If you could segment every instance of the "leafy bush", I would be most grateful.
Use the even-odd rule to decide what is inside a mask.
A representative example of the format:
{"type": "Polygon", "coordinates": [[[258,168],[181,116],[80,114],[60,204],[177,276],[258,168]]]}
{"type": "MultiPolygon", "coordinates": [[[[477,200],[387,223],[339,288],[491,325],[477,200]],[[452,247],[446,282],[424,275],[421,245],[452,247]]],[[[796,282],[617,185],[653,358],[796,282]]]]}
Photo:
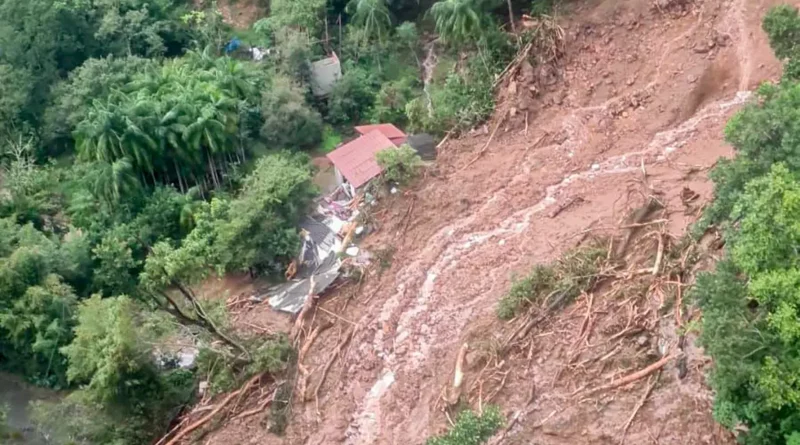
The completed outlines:
{"type": "Polygon", "coordinates": [[[553,288],[557,280],[556,274],[553,267],[541,265],[537,265],[528,276],[521,279],[514,279],[511,287],[498,304],[497,311],[497,316],[502,319],[507,320],[511,319],[523,308],[530,304],[534,303],[547,295],[553,288]]]}
{"type": "Polygon", "coordinates": [[[276,30],[288,28],[300,29],[315,37],[322,26],[325,9],[325,0],[272,0],[269,5],[270,7],[270,15],[267,21],[271,29],[276,30]]]}
{"type": "Polygon", "coordinates": [[[494,88],[493,84],[495,75],[501,72],[505,65],[514,55],[514,44],[504,32],[485,32],[477,44],[477,49],[471,53],[466,67],[454,66],[443,83],[434,82],[429,85],[430,107],[429,111],[425,98],[418,98],[406,104],[406,111],[410,128],[415,131],[423,131],[441,134],[453,130],[461,131],[470,128],[490,116],[495,106],[494,88]]]}
{"type": "Polygon", "coordinates": [[[375,78],[368,72],[355,66],[343,67],[344,73],[332,90],[328,99],[328,112],[327,117],[328,121],[335,125],[344,125],[356,123],[369,114],[371,108],[374,102],[377,88],[375,78]]]}
{"type": "Polygon", "coordinates": [[[430,98],[433,112],[429,114],[424,104],[424,100],[420,98],[407,104],[406,111],[409,121],[409,126],[414,130],[442,134],[453,129],[462,130],[467,129],[488,117],[494,109],[494,97],[490,78],[486,76],[472,78],[453,72],[447,78],[444,85],[430,85],[430,98]]]}
{"type": "Polygon", "coordinates": [[[556,0],[532,0],[530,10],[530,15],[534,17],[539,17],[545,15],[551,15],[555,7],[556,0]]]}
{"type": "Polygon", "coordinates": [[[455,425],[445,434],[438,437],[431,438],[426,441],[426,445],[479,445],[484,443],[504,424],[505,420],[499,409],[495,406],[487,406],[481,415],[476,415],[472,410],[465,410],[458,415],[455,425]]]}
{"type": "Polygon", "coordinates": [[[797,8],[787,4],[772,7],[765,16],[763,20],[762,26],[769,39],[771,46],[777,57],[782,59],[795,57],[797,53],[798,44],[800,44],[800,19],[797,8]]]}
{"type": "Polygon", "coordinates": [[[341,135],[335,129],[329,125],[325,125],[323,128],[323,132],[322,141],[320,145],[320,150],[324,153],[328,153],[332,151],[337,148],[341,144],[343,140],[341,135]]]}
{"type": "Polygon", "coordinates": [[[375,97],[375,101],[372,107],[370,121],[374,123],[392,123],[400,126],[404,126],[407,120],[406,109],[407,105],[414,97],[418,96],[421,90],[419,79],[414,76],[405,76],[398,80],[386,82],[382,85],[375,97]]]}
{"type": "Polygon", "coordinates": [[[574,249],[567,252],[557,261],[548,265],[536,265],[529,275],[521,279],[514,281],[509,291],[501,298],[496,311],[498,317],[505,320],[511,319],[530,306],[536,304],[547,304],[547,310],[566,305],[594,284],[601,267],[607,256],[607,249],[599,242],[594,244],[574,249]]]}
{"type": "MultiPolygon", "coordinates": [[[[700,341],[715,361],[710,381],[715,392],[714,415],[719,422],[731,429],[744,430],[739,440],[746,445],[796,444],[800,438],[800,359],[800,328],[797,320],[800,315],[800,253],[794,248],[800,241],[800,153],[796,142],[800,134],[796,124],[800,111],[800,86],[789,78],[777,85],[764,85],[758,90],[759,101],[750,104],[733,117],[726,128],[726,138],[739,153],[735,160],[722,162],[714,171],[715,201],[704,217],[707,223],[720,223],[724,229],[728,255],[711,273],[699,276],[693,292],[703,310],[703,328],[700,341]]],[[[790,58],[788,65],[796,64],[796,46],[800,37],[800,21],[796,8],[781,6],[771,10],[764,19],[764,27],[778,56],[790,58]]]]}
{"type": "Polygon", "coordinates": [[[303,89],[293,84],[289,78],[280,76],[274,78],[270,87],[262,93],[262,103],[261,110],[264,121],[261,131],[261,135],[269,146],[274,148],[307,149],[316,146],[322,139],[323,124],[319,113],[306,105],[303,89]]]}
{"type": "Polygon", "coordinates": [[[400,147],[381,151],[376,154],[377,161],[383,170],[383,176],[384,180],[402,185],[406,184],[416,176],[422,164],[422,160],[415,150],[406,144],[400,147]]]}
{"type": "Polygon", "coordinates": [[[795,142],[800,136],[800,129],[796,124],[800,118],[800,84],[786,82],[779,85],[764,84],[757,90],[758,100],[747,105],[729,121],[725,129],[726,140],[736,149],[738,156],[732,160],[722,160],[712,172],[711,177],[715,185],[715,198],[714,202],[704,217],[706,223],[715,224],[729,218],[733,209],[733,205],[744,191],[744,185],[751,180],[767,173],[773,164],[782,162],[793,171],[800,169],[800,146],[795,142]]]}
{"type": "Polygon", "coordinates": [[[800,255],[789,245],[800,236],[800,228],[796,223],[800,218],[800,182],[783,166],[778,163],[767,176],[753,180],[746,187],[746,191],[736,203],[736,212],[741,218],[740,226],[727,232],[729,258],[718,264],[714,273],[700,277],[694,292],[704,310],[702,342],[715,361],[711,382],[716,393],[714,414],[721,423],[732,428],[743,422],[750,430],[744,441],[748,444],[786,443],[785,438],[800,431],[800,382],[794,377],[800,369],[800,360],[796,353],[800,344],[800,330],[797,323],[800,280],[800,255]]]}
{"type": "Polygon", "coordinates": [[[68,376],[72,382],[84,384],[81,389],[70,394],[63,403],[56,405],[39,405],[40,415],[35,417],[49,430],[66,431],[70,436],[92,443],[138,444],[148,442],[160,434],[183,404],[187,403],[192,393],[194,378],[190,372],[181,370],[160,370],[149,345],[153,340],[152,331],[145,330],[137,317],[139,309],[132,300],[125,297],[102,299],[96,296],[83,302],[80,307],[74,341],[62,351],[69,359],[68,376]],[[58,422],[47,417],[59,412],[58,422]],[[94,419],[91,423],[86,424],[88,418],[94,419]]]}

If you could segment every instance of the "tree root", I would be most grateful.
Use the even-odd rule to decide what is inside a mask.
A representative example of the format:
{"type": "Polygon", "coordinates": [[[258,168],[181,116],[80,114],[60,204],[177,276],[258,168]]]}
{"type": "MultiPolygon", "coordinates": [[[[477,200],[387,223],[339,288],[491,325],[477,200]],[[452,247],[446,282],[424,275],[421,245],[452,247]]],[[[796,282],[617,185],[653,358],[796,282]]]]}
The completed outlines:
{"type": "MultiPolygon", "coordinates": [[[[241,388],[229,394],[208,414],[177,433],[173,438],[168,441],[165,445],[176,445],[182,439],[192,432],[205,424],[214,417],[233,400],[238,396],[247,392],[248,389],[256,382],[261,379],[264,373],[260,373],[252,378],[241,388]]],[[[165,439],[163,438],[157,443],[160,443],[165,439]]]]}

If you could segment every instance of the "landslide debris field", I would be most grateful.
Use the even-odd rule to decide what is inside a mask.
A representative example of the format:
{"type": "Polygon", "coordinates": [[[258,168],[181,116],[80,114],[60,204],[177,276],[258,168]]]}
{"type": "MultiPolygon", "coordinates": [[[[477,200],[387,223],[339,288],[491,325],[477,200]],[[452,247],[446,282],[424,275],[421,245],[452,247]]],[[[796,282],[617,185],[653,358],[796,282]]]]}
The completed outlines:
{"type": "MultiPolygon", "coordinates": [[[[382,228],[361,243],[370,252],[391,252],[359,282],[342,286],[323,296],[305,333],[317,337],[301,355],[284,436],[267,433],[268,414],[235,418],[202,439],[203,443],[362,444],[418,444],[448,428],[454,402],[479,410],[488,404],[498,405],[508,421],[490,443],[521,444],[733,444],[735,439],[713,422],[705,374],[710,362],[694,344],[696,313],[683,297],[686,284],[718,254],[713,238],[695,245],[684,241],[683,235],[710,198],[712,188],[705,174],[719,157],[732,155],[721,134],[726,121],[747,99],[759,82],[779,77],[780,69],[759,26],[762,15],[776,2],[752,0],[608,0],[569,3],[559,21],[565,32],[564,55],[555,65],[519,69],[498,86],[499,102],[493,119],[470,133],[442,144],[437,162],[412,189],[381,204],[386,210],[376,216],[382,228]],[[524,276],[537,264],[554,264],[562,270],[590,270],[585,291],[575,295],[552,292],[507,321],[497,318],[497,304],[512,286],[513,275],[524,276]]],[[[266,304],[241,311],[236,317],[241,327],[281,324],[266,304]]]]}

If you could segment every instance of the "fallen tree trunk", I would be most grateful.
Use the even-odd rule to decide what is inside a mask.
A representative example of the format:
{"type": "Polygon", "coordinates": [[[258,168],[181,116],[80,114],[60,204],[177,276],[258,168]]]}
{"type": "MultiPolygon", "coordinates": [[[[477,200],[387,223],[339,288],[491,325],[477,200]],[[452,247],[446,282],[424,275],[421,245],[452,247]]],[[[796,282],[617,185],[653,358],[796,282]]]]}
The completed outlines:
{"type": "Polygon", "coordinates": [[[604,391],[617,388],[633,382],[642,378],[646,377],[665,366],[670,361],[676,357],[672,354],[670,354],[665,356],[656,362],[642,369],[613,382],[590,390],[583,394],[584,397],[588,397],[604,391]]]}
{"type": "MultiPolygon", "coordinates": [[[[243,387],[238,390],[234,391],[229,394],[208,414],[177,433],[173,438],[168,441],[165,445],[176,445],[182,439],[195,430],[199,428],[209,421],[239,395],[244,393],[257,381],[264,375],[263,373],[255,376],[248,381],[243,387]]],[[[158,442],[160,443],[164,440],[162,440],[158,442]]]]}

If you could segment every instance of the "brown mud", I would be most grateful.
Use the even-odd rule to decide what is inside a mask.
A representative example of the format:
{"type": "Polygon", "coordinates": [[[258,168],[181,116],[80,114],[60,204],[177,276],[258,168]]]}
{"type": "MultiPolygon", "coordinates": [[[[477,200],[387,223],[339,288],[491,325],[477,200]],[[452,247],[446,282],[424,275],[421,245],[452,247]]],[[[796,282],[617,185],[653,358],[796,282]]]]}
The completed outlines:
{"type": "MultiPolygon", "coordinates": [[[[477,382],[492,343],[513,329],[493,313],[499,299],[508,290],[514,274],[524,274],[533,265],[554,260],[581,240],[587,228],[615,227],[653,193],[665,204],[666,232],[678,240],[712,194],[706,174],[719,157],[733,154],[722,138],[724,125],[760,82],[778,78],[781,66],[773,57],[759,23],[773,0],[697,0],[693,1],[593,0],[570,3],[560,22],[566,33],[565,57],[533,87],[539,93],[525,111],[510,113],[485,153],[465,169],[489,138],[488,131],[476,131],[445,143],[436,164],[410,192],[385,202],[381,230],[361,243],[367,250],[395,249],[388,269],[373,272],[359,285],[343,286],[324,298],[321,306],[339,317],[318,313],[336,323],[314,342],[303,362],[313,389],[341,338],[353,329],[353,337],[333,364],[317,399],[294,400],[290,422],[283,438],[267,433],[268,414],[231,421],[202,440],[210,444],[420,444],[449,425],[440,396],[452,381],[454,365],[463,342],[472,345],[466,359],[465,396],[475,410],[485,403],[498,404],[514,425],[495,443],[522,444],[726,444],[734,441],[713,422],[705,376],[709,363],[688,338],[686,376],[680,379],[674,362],[665,365],[657,381],[645,379],[586,398],[575,397],[576,391],[611,381],[654,362],[652,348],[663,348],[680,328],[663,313],[663,295],[644,289],[634,309],[622,299],[597,293],[590,308],[586,294],[531,332],[526,350],[511,351],[492,378],[477,382]],[[616,345],[610,341],[632,319],[648,329],[616,345]],[[574,358],[587,310],[594,321],[592,335],[574,358]],[[624,426],[635,410],[636,415],[623,436],[624,426]]],[[[247,313],[249,324],[270,325],[274,316],[264,304],[247,313]]],[[[514,105],[501,101],[497,108],[505,114],[514,105]]]]}

